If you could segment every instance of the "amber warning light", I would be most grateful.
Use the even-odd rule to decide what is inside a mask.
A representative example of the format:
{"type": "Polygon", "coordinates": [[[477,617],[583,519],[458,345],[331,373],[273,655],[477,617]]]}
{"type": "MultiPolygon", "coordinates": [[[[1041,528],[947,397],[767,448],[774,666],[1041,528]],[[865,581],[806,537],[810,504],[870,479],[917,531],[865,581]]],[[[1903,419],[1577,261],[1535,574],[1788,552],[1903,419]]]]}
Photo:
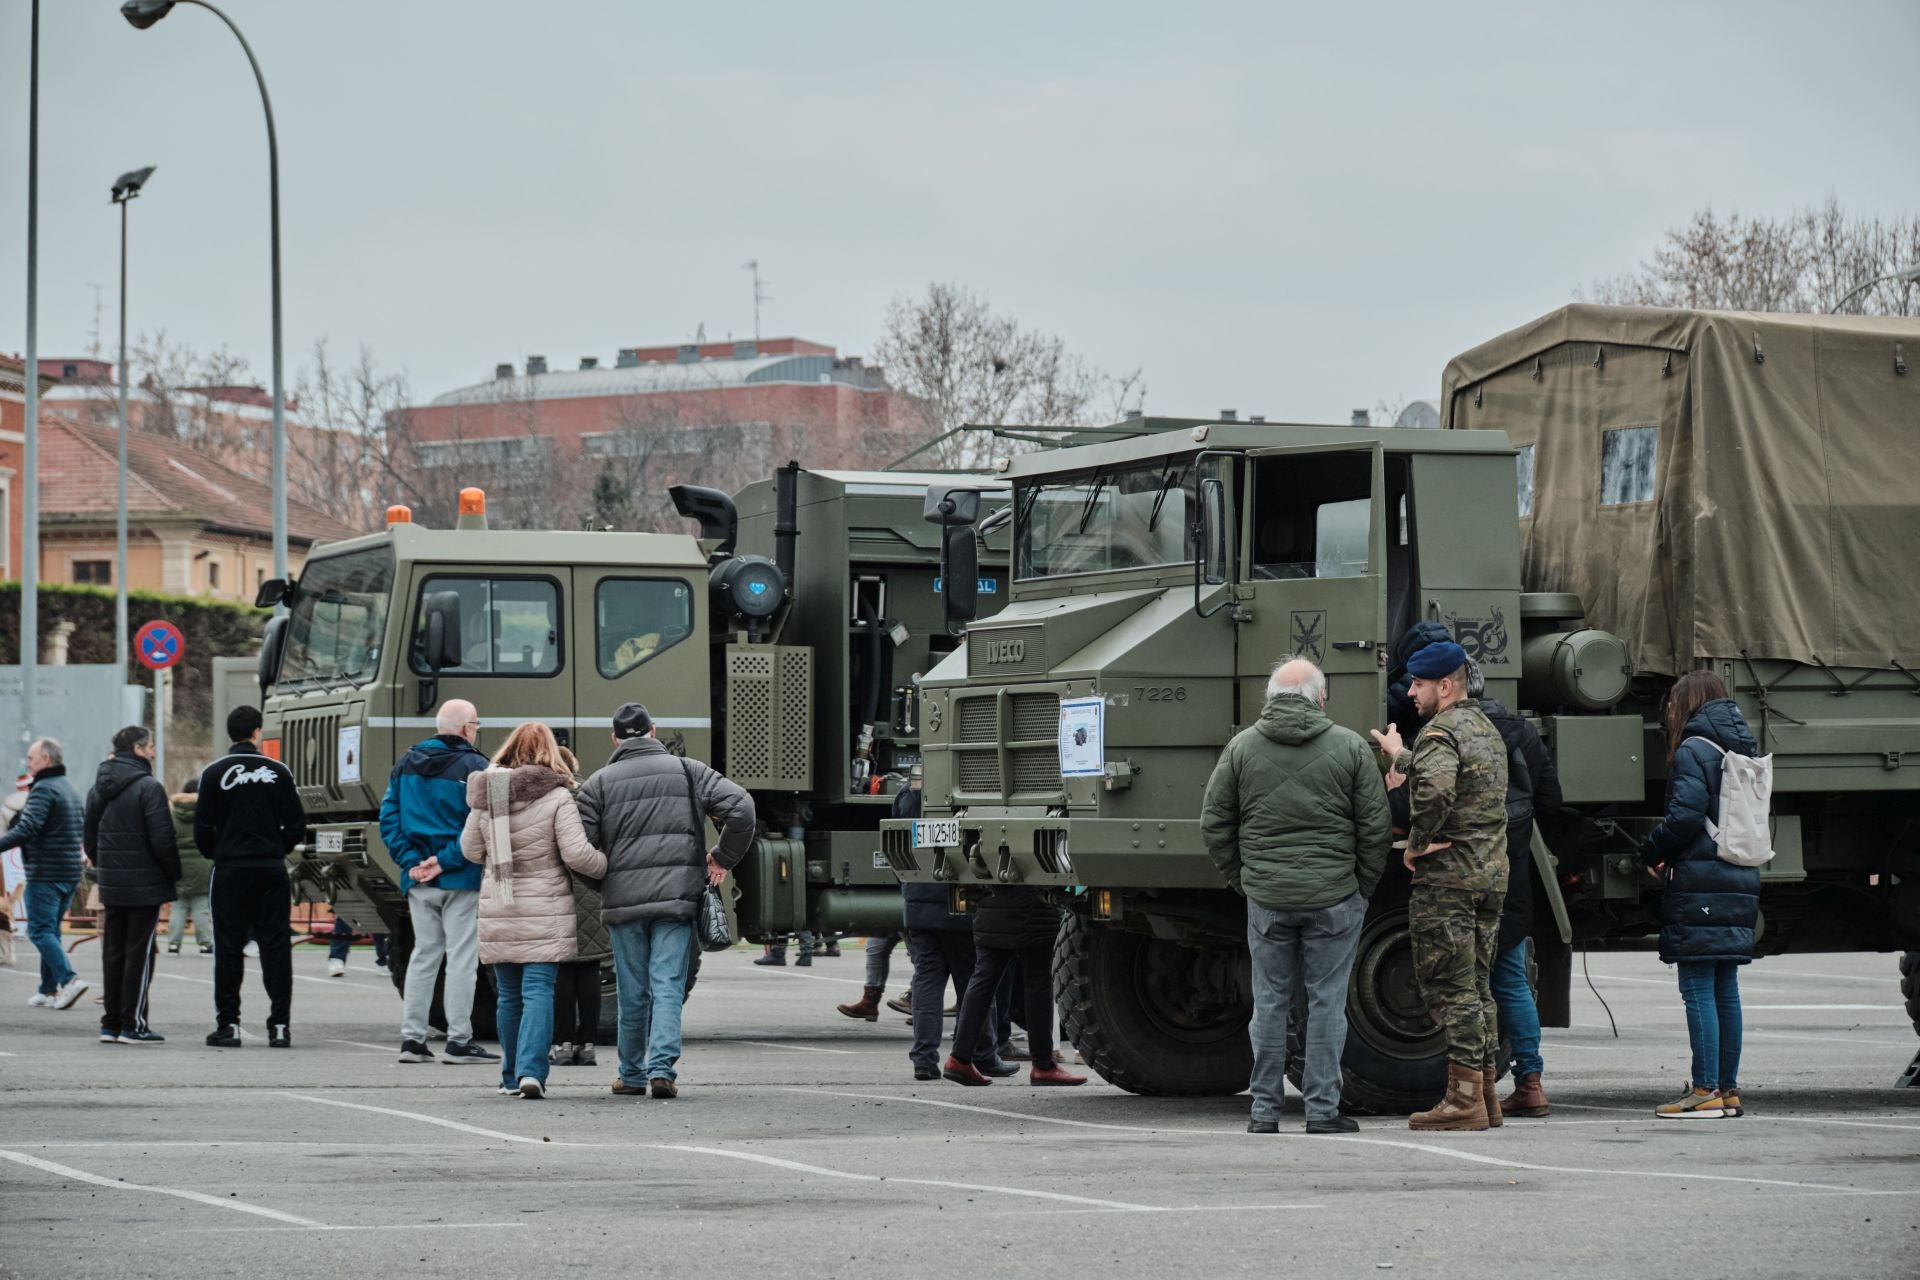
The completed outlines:
{"type": "Polygon", "coordinates": [[[386,523],[390,526],[401,524],[407,524],[412,522],[412,511],[407,505],[396,504],[388,507],[386,514],[386,523]]]}
{"type": "Polygon", "coordinates": [[[477,487],[467,487],[460,490],[459,497],[457,527],[461,529],[483,529],[487,528],[486,511],[486,501],[484,491],[477,487]]]}

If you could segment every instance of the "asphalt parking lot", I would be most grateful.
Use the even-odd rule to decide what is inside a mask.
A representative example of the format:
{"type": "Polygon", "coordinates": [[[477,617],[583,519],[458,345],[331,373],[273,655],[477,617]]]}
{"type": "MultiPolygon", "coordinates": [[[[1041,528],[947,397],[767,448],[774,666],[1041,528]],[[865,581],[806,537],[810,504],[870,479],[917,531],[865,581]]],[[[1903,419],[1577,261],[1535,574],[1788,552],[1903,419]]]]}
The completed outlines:
{"type": "MultiPolygon", "coordinates": [[[[30,947],[0,979],[0,1275],[27,1276],[514,1274],[1125,1276],[1261,1274],[1457,1276],[1913,1276],[1920,1273],[1920,1092],[1889,1087],[1917,1049],[1889,955],[1808,956],[1763,961],[1745,971],[1747,1118],[1660,1123],[1649,1113],[1686,1079],[1685,1024],[1671,975],[1647,952],[1595,954],[1589,968],[1620,1026],[1618,1039],[1576,972],[1575,1027],[1547,1032],[1552,1117],[1482,1134],[1414,1135],[1398,1120],[1366,1118],[1357,1137],[1314,1138],[1244,1134],[1246,1099],[1168,1100],[1133,1097],[1097,1082],[1069,1091],[913,1083],[901,1018],[855,1024],[832,1010],[862,985],[858,950],[805,969],[757,970],[744,950],[709,959],[689,1008],[680,1100],[631,1102],[609,1096],[611,1049],[598,1068],[555,1068],[546,1102],[499,1098],[491,1069],[395,1063],[398,999],[364,948],[341,979],[326,978],[323,949],[297,948],[292,1051],[264,1047],[264,995],[250,978],[245,1048],[209,1050],[211,958],[163,955],[152,999],[164,1047],[99,1046],[91,995],[66,1013],[31,1008],[30,947]]],[[[97,947],[77,948],[80,972],[97,983],[97,947]]]]}

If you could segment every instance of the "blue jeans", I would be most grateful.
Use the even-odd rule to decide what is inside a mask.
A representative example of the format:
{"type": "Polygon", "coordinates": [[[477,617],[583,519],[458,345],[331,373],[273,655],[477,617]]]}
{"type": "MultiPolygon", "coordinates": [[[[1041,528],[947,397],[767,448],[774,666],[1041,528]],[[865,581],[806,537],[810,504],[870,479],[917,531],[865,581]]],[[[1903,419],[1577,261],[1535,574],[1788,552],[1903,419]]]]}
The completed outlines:
{"type": "Polygon", "coordinates": [[[1306,1009],[1302,1087],[1309,1121],[1336,1118],[1342,1092],[1342,1059],[1348,1031],[1346,1008],[1350,972],[1369,900],[1356,892],[1340,903],[1314,910],[1275,911],[1248,900],[1246,923],[1255,1003],[1250,1029],[1254,1057],[1251,1119],[1277,1122],[1282,1107],[1288,1051],[1288,1023],[1297,986],[1304,986],[1306,1009]]]}
{"type": "Polygon", "coordinates": [[[75,975],[61,942],[61,921],[76,886],[72,883],[53,883],[30,881],[25,886],[24,900],[26,907],[29,941],[39,950],[41,961],[39,993],[50,995],[73,979],[75,975]]]}
{"type": "Polygon", "coordinates": [[[1679,986],[1686,1010],[1692,1057],[1690,1081],[1695,1089],[1736,1088],[1742,1043],[1742,1021],[1737,978],[1739,963],[1732,961],[1680,961],[1677,965],[1679,986]]]}
{"type": "Polygon", "coordinates": [[[1543,1062],[1540,1054],[1541,1026],[1533,992],[1527,980],[1527,941],[1523,939],[1519,943],[1498,952],[1490,977],[1490,985],[1498,1010],[1499,1027],[1509,1038],[1515,1076],[1543,1072],[1543,1062]]]}
{"type": "Polygon", "coordinates": [[[682,1009],[693,941],[692,920],[648,919],[612,925],[610,929],[618,992],[618,1066],[620,1079],[630,1087],[643,1087],[652,1079],[676,1079],[675,1065],[681,1053],[682,1009]]]}
{"type": "Polygon", "coordinates": [[[497,963],[492,966],[497,991],[496,1022],[502,1061],[502,1085],[513,1089],[522,1077],[531,1077],[544,1083],[547,1079],[554,1018],[554,996],[558,965],[554,963],[497,963]]]}

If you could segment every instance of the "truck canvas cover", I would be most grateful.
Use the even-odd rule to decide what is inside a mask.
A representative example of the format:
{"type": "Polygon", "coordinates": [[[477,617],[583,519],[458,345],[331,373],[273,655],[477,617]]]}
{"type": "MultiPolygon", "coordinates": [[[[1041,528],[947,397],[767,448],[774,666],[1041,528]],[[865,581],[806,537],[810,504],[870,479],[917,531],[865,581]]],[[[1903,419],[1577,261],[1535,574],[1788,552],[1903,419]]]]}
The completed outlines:
{"type": "Polygon", "coordinates": [[[1572,304],[1453,358],[1443,373],[1442,427],[1504,430],[1515,445],[1525,590],[1579,593],[1589,622],[1624,638],[1639,670],[1678,675],[1704,659],[1740,657],[1859,667],[1920,666],[1920,318],[1780,315],[1572,304]]]}

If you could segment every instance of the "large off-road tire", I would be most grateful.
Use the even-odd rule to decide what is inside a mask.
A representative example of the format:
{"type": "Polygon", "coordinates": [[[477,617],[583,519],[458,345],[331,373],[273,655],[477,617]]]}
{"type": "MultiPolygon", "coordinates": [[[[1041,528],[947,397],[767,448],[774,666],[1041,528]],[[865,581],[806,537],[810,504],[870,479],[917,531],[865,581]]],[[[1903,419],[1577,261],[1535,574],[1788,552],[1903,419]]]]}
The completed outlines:
{"type": "Polygon", "coordinates": [[[1053,975],[1064,1040],[1074,1045],[1103,1080],[1133,1093],[1178,1096],[1225,1096],[1243,1091],[1250,1081],[1252,1057],[1247,1028],[1251,1007],[1244,949],[1191,947],[1127,932],[1069,915],[1055,946],[1053,975]]]}
{"type": "MultiPolygon", "coordinates": [[[[1377,899],[1363,927],[1349,984],[1347,1007],[1349,1031],[1342,1059],[1342,1099],[1345,1109],[1374,1114],[1409,1114],[1435,1105],[1446,1091],[1447,1071],[1444,1033],[1434,1024],[1416,988],[1405,898],[1394,894],[1384,901],[1377,899]]],[[[1299,1086],[1304,1048],[1304,997],[1297,995],[1288,1027],[1290,1081],[1299,1086]]],[[[1503,1034],[1499,1071],[1504,1075],[1508,1058],[1503,1034]]]]}
{"type": "Polygon", "coordinates": [[[1901,989],[1907,1012],[1914,1025],[1916,1032],[1920,1034],[1920,951],[1909,951],[1902,955],[1899,962],[1901,977],[1901,989]]]}

